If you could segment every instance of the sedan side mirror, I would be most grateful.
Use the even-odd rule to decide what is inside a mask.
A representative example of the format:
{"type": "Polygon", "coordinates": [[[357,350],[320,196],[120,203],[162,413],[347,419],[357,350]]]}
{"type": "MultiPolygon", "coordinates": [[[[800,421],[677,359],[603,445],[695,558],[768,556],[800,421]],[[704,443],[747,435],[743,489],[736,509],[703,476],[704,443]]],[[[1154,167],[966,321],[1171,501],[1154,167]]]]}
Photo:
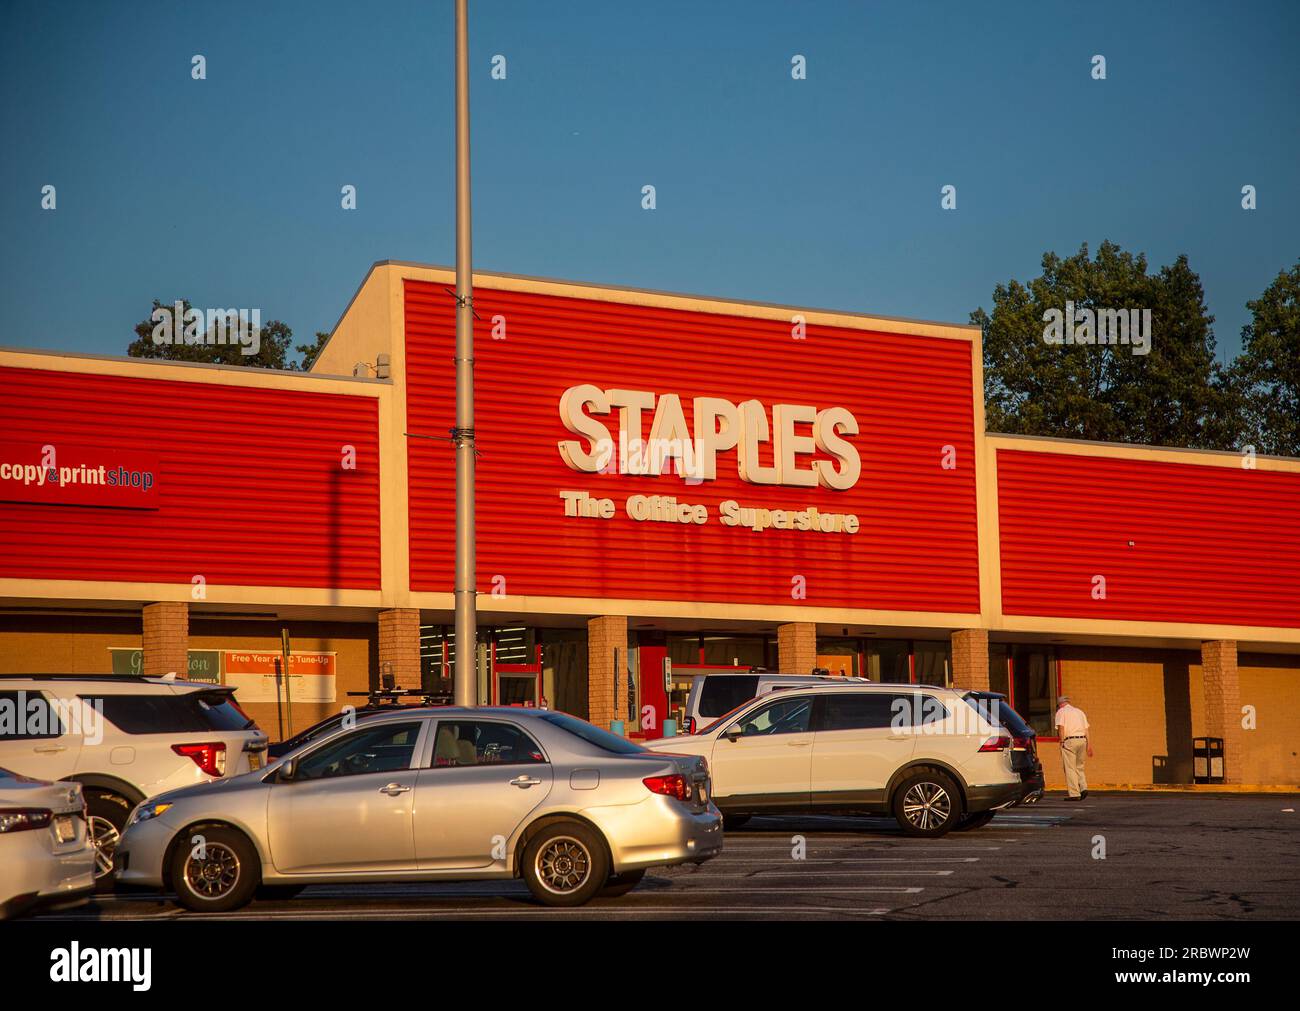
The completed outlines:
{"type": "Polygon", "coordinates": [[[278,778],[279,782],[289,782],[293,780],[296,774],[297,768],[297,759],[291,758],[284,762],[280,768],[278,778]]]}
{"type": "Polygon", "coordinates": [[[723,735],[726,739],[733,743],[743,736],[743,727],[738,723],[727,728],[723,735]]]}

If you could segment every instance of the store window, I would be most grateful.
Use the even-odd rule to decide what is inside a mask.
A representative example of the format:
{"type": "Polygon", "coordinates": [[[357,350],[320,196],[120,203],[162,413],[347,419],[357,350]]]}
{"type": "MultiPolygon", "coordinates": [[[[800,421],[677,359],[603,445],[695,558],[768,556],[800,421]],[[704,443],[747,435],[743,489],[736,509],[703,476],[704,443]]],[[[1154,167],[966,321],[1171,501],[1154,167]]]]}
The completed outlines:
{"type": "Polygon", "coordinates": [[[1010,652],[1011,705],[1040,737],[1055,736],[1054,718],[1057,692],[1056,661],[1054,653],[1048,646],[1012,646],[1010,652]]]}
{"type": "Polygon", "coordinates": [[[698,633],[680,634],[669,633],[666,638],[667,655],[674,665],[696,666],[700,664],[700,648],[699,637],[698,633]]]}
{"type": "Polygon", "coordinates": [[[421,685],[424,693],[451,698],[454,694],[455,649],[453,629],[449,626],[434,625],[421,627],[421,685]]]}
{"type": "Polygon", "coordinates": [[[1010,663],[1010,648],[1003,644],[989,644],[989,664],[990,690],[1001,694],[1010,698],[1010,683],[1009,679],[1010,663]]]}
{"type": "Polygon", "coordinates": [[[898,640],[840,636],[836,637],[819,637],[817,641],[818,666],[835,676],[857,676],[884,683],[917,683],[943,687],[951,686],[951,642],[947,639],[928,641],[898,640]]]}
{"type": "Polygon", "coordinates": [[[589,712],[588,679],[588,639],[585,627],[578,629],[539,629],[538,634],[543,647],[543,682],[544,692],[551,709],[586,719],[589,712]]]}
{"type": "Polygon", "coordinates": [[[995,644],[989,645],[989,672],[990,690],[1005,695],[1012,707],[1040,736],[1049,737],[1055,736],[1054,718],[1058,684],[1056,651],[1050,647],[1035,645],[995,644]]]}
{"type": "Polygon", "coordinates": [[[885,683],[909,683],[911,679],[910,664],[910,642],[906,640],[868,640],[866,647],[866,675],[870,680],[885,683]]]}
{"type": "Polygon", "coordinates": [[[536,630],[520,627],[491,629],[491,642],[493,646],[494,661],[499,664],[531,664],[536,662],[536,630]]]}
{"type": "Polygon", "coordinates": [[[768,649],[769,637],[760,635],[748,636],[706,634],[701,636],[702,661],[705,665],[767,667],[770,659],[768,649]]]}
{"type": "Polygon", "coordinates": [[[862,640],[855,638],[820,637],[817,642],[817,666],[828,671],[831,675],[854,677],[862,676],[862,640]]]}
{"type": "Polygon", "coordinates": [[[666,636],[668,656],[674,665],[699,666],[743,666],[776,670],[777,661],[776,637],[760,634],[750,635],[706,632],[694,633],[671,633],[666,636]]]}
{"type": "MultiPolygon", "coordinates": [[[[498,671],[495,700],[502,705],[540,705],[543,699],[548,707],[585,719],[588,713],[588,662],[586,629],[510,627],[481,627],[478,631],[478,644],[494,668],[535,667],[541,646],[541,678],[528,671],[498,671]],[[541,698],[536,697],[540,686],[541,698]]],[[[423,692],[449,698],[453,697],[456,652],[454,626],[430,625],[421,628],[421,667],[423,692]]],[[[492,688],[483,681],[478,688],[485,699],[492,697],[492,688]]]]}
{"type": "Polygon", "coordinates": [[[946,641],[914,642],[914,667],[916,683],[945,688],[951,684],[951,640],[946,641]]]}

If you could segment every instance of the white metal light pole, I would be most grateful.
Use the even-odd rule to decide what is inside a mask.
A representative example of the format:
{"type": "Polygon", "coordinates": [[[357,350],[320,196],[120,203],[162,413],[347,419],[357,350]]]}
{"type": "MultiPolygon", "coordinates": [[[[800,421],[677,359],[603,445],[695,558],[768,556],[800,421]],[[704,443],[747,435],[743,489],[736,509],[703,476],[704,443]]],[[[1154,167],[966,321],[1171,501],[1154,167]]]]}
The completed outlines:
{"type": "Polygon", "coordinates": [[[468,59],[468,0],[455,0],[456,195],[456,338],[455,342],[456,420],[453,434],[456,456],[455,653],[454,703],[459,706],[475,706],[477,699],[476,589],[475,526],[475,447],[473,389],[473,326],[468,59]]]}

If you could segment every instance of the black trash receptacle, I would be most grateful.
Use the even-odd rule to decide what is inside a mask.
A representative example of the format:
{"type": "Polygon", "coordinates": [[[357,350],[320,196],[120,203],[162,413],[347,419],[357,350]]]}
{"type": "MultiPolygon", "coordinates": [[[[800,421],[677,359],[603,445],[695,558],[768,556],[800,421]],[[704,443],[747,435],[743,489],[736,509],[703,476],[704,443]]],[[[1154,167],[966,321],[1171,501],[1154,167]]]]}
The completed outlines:
{"type": "Polygon", "coordinates": [[[1193,739],[1192,745],[1193,759],[1193,783],[1224,783],[1224,742],[1223,738],[1202,737],[1193,739]]]}

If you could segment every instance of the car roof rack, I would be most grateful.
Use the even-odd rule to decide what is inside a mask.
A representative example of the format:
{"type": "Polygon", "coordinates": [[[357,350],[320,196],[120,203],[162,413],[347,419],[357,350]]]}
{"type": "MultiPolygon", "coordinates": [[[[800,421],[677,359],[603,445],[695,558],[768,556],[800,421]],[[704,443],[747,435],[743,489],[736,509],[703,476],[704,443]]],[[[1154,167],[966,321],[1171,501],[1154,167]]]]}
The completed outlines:
{"type": "Polygon", "coordinates": [[[420,689],[372,689],[365,691],[349,691],[345,694],[351,697],[365,697],[368,701],[367,705],[376,708],[400,708],[404,706],[416,707],[421,706],[450,706],[452,697],[449,693],[433,693],[420,689]],[[419,700],[415,702],[404,702],[405,698],[419,700]]]}

